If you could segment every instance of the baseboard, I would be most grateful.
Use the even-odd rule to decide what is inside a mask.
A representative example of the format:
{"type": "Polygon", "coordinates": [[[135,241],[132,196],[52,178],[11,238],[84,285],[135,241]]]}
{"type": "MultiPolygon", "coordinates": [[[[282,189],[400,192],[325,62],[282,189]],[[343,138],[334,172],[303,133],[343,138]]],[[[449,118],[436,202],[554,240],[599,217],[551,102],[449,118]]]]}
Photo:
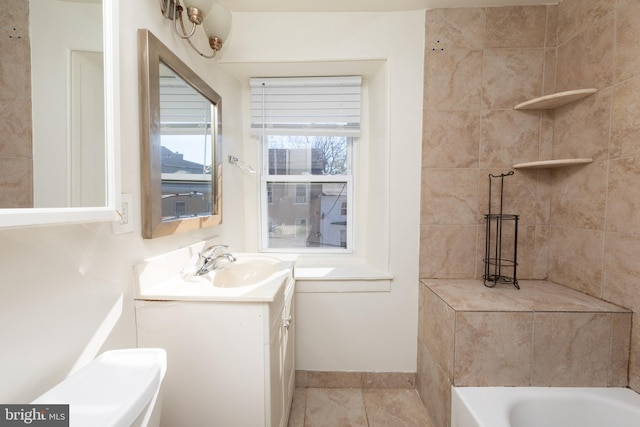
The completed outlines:
{"type": "Polygon", "coordinates": [[[296,388],[376,388],[381,389],[388,388],[415,389],[416,377],[416,373],[392,372],[352,372],[330,371],[318,371],[296,370],[296,388]]]}

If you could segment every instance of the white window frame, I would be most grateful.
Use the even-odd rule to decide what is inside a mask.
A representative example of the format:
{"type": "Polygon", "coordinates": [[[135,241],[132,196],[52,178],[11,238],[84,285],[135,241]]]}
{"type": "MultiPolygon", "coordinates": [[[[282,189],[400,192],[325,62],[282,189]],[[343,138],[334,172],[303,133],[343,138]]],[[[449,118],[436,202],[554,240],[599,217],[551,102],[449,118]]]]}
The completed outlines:
{"type": "MultiPolygon", "coordinates": [[[[389,62],[384,59],[330,62],[314,61],[296,63],[286,62],[269,63],[268,71],[261,63],[252,64],[243,69],[245,75],[262,75],[271,76],[294,75],[315,76],[319,73],[326,75],[362,75],[361,135],[351,148],[354,160],[352,164],[355,190],[351,212],[357,222],[352,221],[353,243],[353,253],[349,255],[341,254],[302,254],[292,251],[296,256],[296,276],[298,283],[295,292],[385,292],[390,290],[393,275],[390,269],[390,167],[391,137],[389,115],[394,106],[389,91],[389,62]]],[[[260,251],[262,238],[260,224],[263,206],[260,177],[256,176],[250,188],[252,209],[247,212],[250,249],[260,251]]],[[[256,169],[260,172],[262,150],[259,135],[247,125],[243,145],[245,152],[251,153],[256,169]]],[[[246,117],[251,117],[251,91],[248,84],[244,93],[245,98],[244,109],[246,117]]]]}
{"type": "MultiPolygon", "coordinates": [[[[251,128],[253,134],[258,135],[261,147],[260,204],[260,219],[259,223],[260,237],[259,249],[264,252],[283,252],[337,254],[354,253],[356,226],[355,221],[354,166],[353,145],[361,133],[362,77],[357,75],[330,77],[298,77],[251,79],[251,128]],[[269,183],[298,184],[306,184],[307,193],[305,202],[296,200],[297,189],[294,189],[294,205],[309,205],[311,183],[343,183],[346,187],[347,207],[347,248],[337,245],[333,247],[296,247],[292,246],[280,248],[269,247],[269,205],[274,200],[269,200],[269,183]],[[347,173],[340,175],[313,175],[304,173],[299,175],[269,175],[269,153],[268,135],[295,136],[334,136],[347,138],[347,173]]],[[[306,159],[311,163],[311,150],[306,159]]]]}

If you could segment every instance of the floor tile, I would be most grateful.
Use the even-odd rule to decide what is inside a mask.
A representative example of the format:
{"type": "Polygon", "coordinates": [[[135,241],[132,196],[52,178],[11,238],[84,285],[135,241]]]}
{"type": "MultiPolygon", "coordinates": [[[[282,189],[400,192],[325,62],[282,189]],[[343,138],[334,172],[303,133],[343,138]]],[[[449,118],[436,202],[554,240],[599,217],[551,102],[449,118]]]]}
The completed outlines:
{"type": "Polygon", "coordinates": [[[305,410],[306,406],[307,396],[307,388],[296,388],[294,392],[290,413],[288,424],[288,427],[304,427],[305,410]]]}
{"type": "Polygon", "coordinates": [[[367,418],[364,403],[363,394],[361,389],[325,389],[309,388],[307,391],[307,397],[305,413],[304,427],[368,427],[367,418]]]}
{"type": "Polygon", "coordinates": [[[369,427],[432,427],[429,417],[425,408],[416,391],[412,389],[364,389],[363,393],[367,417],[369,427]]]}
{"type": "Polygon", "coordinates": [[[319,388],[297,388],[294,393],[288,427],[434,427],[416,390],[405,388],[399,389],[319,388]]]}

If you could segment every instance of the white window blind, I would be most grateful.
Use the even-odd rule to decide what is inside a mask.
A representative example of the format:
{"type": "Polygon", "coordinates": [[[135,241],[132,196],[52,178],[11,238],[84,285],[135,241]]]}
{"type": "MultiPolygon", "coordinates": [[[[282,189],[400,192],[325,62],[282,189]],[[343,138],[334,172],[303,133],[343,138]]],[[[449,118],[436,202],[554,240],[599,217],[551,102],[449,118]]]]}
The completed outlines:
{"type": "Polygon", "coordinates": [[[362,80],[360,76],[343,76],[345,77],[255,78],[250,79],[251,91],[251,128],[253,133],[263,135],[315,135],[360,136],[361,100],[361,88],[362,80]]]}
{"type": "Polygon", "coordinates": [[[161,63],[161,75],[159,87],[161,103],[160,104],[160,113],[162,130],[162,134],[203,134],[202,128],[210,132],[212,119],[212,103],[182,79],[175,75],[176,74],[161,63]]]}

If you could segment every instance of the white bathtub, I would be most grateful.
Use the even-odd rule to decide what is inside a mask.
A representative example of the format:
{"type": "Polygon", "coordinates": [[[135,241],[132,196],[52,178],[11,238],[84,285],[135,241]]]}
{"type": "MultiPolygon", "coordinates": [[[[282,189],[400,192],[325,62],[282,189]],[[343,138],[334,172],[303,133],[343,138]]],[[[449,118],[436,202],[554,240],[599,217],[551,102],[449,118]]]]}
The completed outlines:
{"type": "Polygon", "coordinates": [[[452,387],[451,416],[451,427],[567,427],[571,426],[590,427],[640,427],[640,394],[625,388],[580,388],[548,387],[452,387]]]}

